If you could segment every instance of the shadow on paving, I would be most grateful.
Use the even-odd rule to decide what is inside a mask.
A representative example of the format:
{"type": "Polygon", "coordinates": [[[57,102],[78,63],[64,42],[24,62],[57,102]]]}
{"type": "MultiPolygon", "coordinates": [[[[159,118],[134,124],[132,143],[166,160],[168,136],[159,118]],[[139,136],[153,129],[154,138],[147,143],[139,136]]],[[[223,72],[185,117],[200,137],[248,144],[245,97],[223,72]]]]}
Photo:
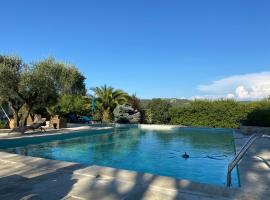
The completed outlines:
{"type": "MultiPolygon", "coordinates": [[[[1,178],[0,179],[0,199],[2,200],[37,199],[46,199],[51,200],[56,199],[60,199],[66,196],[72,188],[77,181],[77,180],[72,178],[72,174],[66,173],[61,172],[61,170],[68,170],[73,169],[80,166],[72,166],[64,167],[49,173],[43,173],[42,175],[36,176],[29,178],[24,176],[20,174],[15,174],[1,178]]],[[[38,171],[40,169],[32,169],[30,169],[34,171],[38,171]]],[[[30,174],[30,171],[24,173],[26,174],[30,174]]]]}
{"type": "MultiPolygon", "coordinates": [[[[87,176],[75,173],[79,170],[82,170],[88,168],[79,164],[75,164],[70,166],[62,167],[55,170],[49,168],[43,169],[48,166],[45,162],[35,167],[27,165],[23,167],[25,169],[20,168],[11,175],[0,178],[0,200],[17,200],[21,199],[25,200],[27,199],[31,200],[36,199],[52,200],[57,199],[77,199],[76,197],[84,199],[126,199],[124,200],[133,199],[143,199],[149,188],[149,184],[155,180],[155,176],[145,179],[144,174],[137,174],[131,182],[120,181],[114,178],[102,178],[99,176],[87,176]]],[[[113,177],[118,177],[120,172],[116,168],[113,172],[113,177]]],[[[156,199],[163,199],[165,198],[164,194],[159,194],[156,199]]],[[[49,166],[52,168],[53,165],[49,166]]]]}

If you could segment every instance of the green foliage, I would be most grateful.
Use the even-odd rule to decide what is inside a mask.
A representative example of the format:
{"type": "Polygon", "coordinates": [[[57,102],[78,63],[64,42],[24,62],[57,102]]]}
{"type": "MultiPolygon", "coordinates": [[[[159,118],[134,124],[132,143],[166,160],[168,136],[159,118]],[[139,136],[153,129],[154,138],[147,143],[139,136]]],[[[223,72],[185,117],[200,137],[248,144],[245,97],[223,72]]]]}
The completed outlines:
{"type": "Polygon", "coordinates": [[[150,101],[147,106],[148,112],[148,117],[150,122],[151,120],[153,124],[166,124],[170,123],[171,119],[170,110],[172,106],[171,105],[167,100],[158,99],[154,99],[150,101]],[[150,109],[150,114],[149,112],[150,109]]]}
{"type": "Polygon", "coordinates": [[[50,58],[34,63],[33,66],[38,76],[38,74],[43,77],[49,77],[51,78],[47,81],[53,81],[53,88],[56,90],[57,94],[83,95],[87,94],[86,93],[86,90],[84,80],[85,82],[85,77],[79,72],[77,68],[73,65],[61,62],[57,62],[55,59],[50,57],[50,58]]]}
{"type": "Polygon", "coordinates": [[[196,100],[191,102],[189,106],[184,107],[172,108],[170,112],[172,116],[171,124],[178,124],[191,126],[210,127],[233,128],[237,128],[241,120],[245,118],[248,112],[247,105],[242,103],[231,100],[218,100],[214,101],[206,100],[196,100]]]}
{"type": "Polygon", "coordinates": [[[139,98],[134,94],[130,96],[129,96],[128,100],[128,104],[134,109],[140,111],[141,109],[141,102],[139,98]]]}
{"type": "Polygon", "coordinates": [[[91,111],[91,106],[90,101],[87,97],[79,95],[72,95],[64,94],[59,97],[57,104],[48,108],[49,113],[52,115],[66,116],[66,115],[70,113],[82,115],[89,115],[91,111]]]}
{"type": "Polygon", "coordinates": [[[19,57],[13,56],[4,56],[0,55],[0,80],[6,80],[1,82],[0,87],[0,98],[2,102],[8,102],[14,114],[14,118],[18,126],[20,118],[19,116],[19,112],[23,107],[25,103],[24,95],[23,95],[22,91],[24,90],[25,76],[27,69],[27,67],[19,57]]]}
{"type": "Polygon", "coordinates": [[[152,120],[152,114],[150,109],[143,109],[139,112],[141,112],[141,122],[147,124],[152,124],[153,123],[152,120]]]}
{"type": "Polygon", "coordinates": [[[0,120],[0,129],[5,129],[6,127],[7,121],[0,120]]]}
{"type": "Polygon", "coordinates": [[[92,114],[92,120],[100,122],[102,121],[102,113],[98,110],[97,110],[93,113],[92,114]]]}
{"type": "Polygon", "coordinates": [[[145,105],[142,114],[145,123],[164,124],[171,124],[201,127],[208,127],[231,128],[238,128],[241,122],[246,125],[259,126],[270,126],[270,101],[266,99],[261,101],[251,102],[240,102],[232,100],[198,100],[186,102],[179,102],[176,104],[170,100],[154,99],[149,101],[147,105],[145,105]]]}
{"type": "MultiPolygon", "coordinates": [[[[170,103],[172,107],[181,107],[189,105],[191,101],[186,99],[182,99],[168,98],[163,99],[165,98],[161,99],[170,103]]],[[[140,104],[142,108],[147,109],[148,104],[153,100],[151,99],[140,99],[140,104]]]]}
{"type": "Polygon", "coordinates": [[[261,126],[270,127],[270,100],[263,100],[265,101],[256,102],[251,104],[252,108],[252,111],[248,113],[246,120],[243,121],[244,126],[245,125],[254,126],[261,126]]]}
{"type": "Polygon", "coordinates": [[[113,119],[113,111],[116,107],[118,105],[122,105],[126,103],[127,103],[129,97],[127,93],[123,91],[118,89],[113,89],[115,88],[105,85],[104,86],[92,88],[95,94],[96,110],[95,112],[98,112],[98,114],[95,114],[95,118],[98,117],[104,122],[111,122],[113,119]]]}
{"type": "Polygon", "coordinates": [[[85,93],[84,77],[74,66],[56,61],[52,58],[50,58],[28,65],[24,63],[20,58],[11,56],[0,56],[0,80],[5,80],[0,87],[0,97],[3,101],[8,102],[12,110],[17,125],[26,123],[26,120],[29,114],[35,110],[39,110],[43,108],[47,108],[54,105],[58,102],[60,96],[65,94],[76,95],[84,95],[85,93]]]}

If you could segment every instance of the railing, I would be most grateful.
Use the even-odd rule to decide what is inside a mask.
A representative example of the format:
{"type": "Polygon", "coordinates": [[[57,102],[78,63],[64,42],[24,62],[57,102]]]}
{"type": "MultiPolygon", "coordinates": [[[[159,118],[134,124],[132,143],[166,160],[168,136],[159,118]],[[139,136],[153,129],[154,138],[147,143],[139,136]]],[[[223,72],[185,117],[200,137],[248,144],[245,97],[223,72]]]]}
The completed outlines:
{"type": "Polygon", "coordinates": [[[247,151],[256,140],[260,138],[269,138],[270,140],[270,136],[269,135],[257,134],[253,134],[246,142],[240,150],[235,156],[231,162],[230,162],[228,166],[227,177],[227,186],[230,187],[232,185],[231,180],[231,173],[234,168],[241,160],[247,151]]]}

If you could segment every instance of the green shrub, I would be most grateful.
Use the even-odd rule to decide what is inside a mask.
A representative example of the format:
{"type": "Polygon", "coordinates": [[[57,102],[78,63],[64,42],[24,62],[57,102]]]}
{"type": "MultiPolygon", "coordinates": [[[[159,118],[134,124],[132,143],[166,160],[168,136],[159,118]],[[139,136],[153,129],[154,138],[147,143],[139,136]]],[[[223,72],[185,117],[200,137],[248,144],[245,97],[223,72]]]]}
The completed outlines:
{"type": "Polygon", "coordinates": [[[233,100],[198,100],[186,102],[183,102],[175,104],[168,100],[156,99],[152,99],[145,105],[142,114],[145,123],[164,124],[171,124],[192,126],[201,127],[233,128],[238,128],[242,121],[245,125],[258,126],[270,126],[270,100],[264,100],[252,102],[241,102],[233,100]]]}
{"type": "Polygon", "coordinates": [[[252,106],[252,110],[248,113],[246,120],[243,121],[244,126],[245,125],[254,126],[261,126],[270,127],[270,101],[268,100],[263,100],[265,101],[256,102],[251,105],[252,106]]]}
{"type": "Polygon", "coordinates": [[[149,109],[147,114],[150,121],[154,124],[166,124],[170,123],[171,120],[170,109],[173,106],[168,101],[160,99],[153,99],[148,103],[147,108],[149,109]]]}
{"type": "Polygon", "coordinates": [[[170,114],[171,112],[171,124],[179,124],[191,126],[210,127],[231,128],[235,128],[239,127],[240,120],[245,119],[247,112],[247,107],[245,104],[241,103],[231,100],[218,100],[214,101],[206,100],[196,100],[192,101],[190,105],[185,107],[171,109],[170,114]]]}
{"type": "Polygon", "coordinates": [[[5,129],[6,127],[7,122],[5,121],[0,120],[0,129],[5,129]]]}
{"type": "Polygon", "coordinates": [[[142,109],[140,110],[141,114],[141,123],[148,124],[152,124],[152,114],[150,109],[142,109]]]}

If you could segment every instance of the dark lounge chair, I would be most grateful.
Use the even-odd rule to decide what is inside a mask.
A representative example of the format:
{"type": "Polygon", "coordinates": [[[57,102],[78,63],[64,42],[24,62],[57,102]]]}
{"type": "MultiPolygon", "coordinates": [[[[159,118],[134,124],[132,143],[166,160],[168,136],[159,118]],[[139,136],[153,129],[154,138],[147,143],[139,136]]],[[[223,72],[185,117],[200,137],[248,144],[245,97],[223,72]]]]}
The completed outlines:
{"type": "Polygon", "coordinates": [[[27,126],[27,129],[33,130],[33,131],[37,129],[39,129],[44,132],[46,132],[44,128],[45,125],[46,127],[46,118],[42,118],[42,119],[36,122],[34,122],[29,126],[27,126]]]}
{"type": "Polygon", "coordinates": [[[20,126],[13,129],[8,133],[8,135],[13,132],[21,132],[19,133],[23,134],[28,130],[33,130],[33,131],[37,129],[39,129],[43,132],[46,132],[44,126],[46,126],[46,118],[43,118],[39,120],[32,123],[31,125],[27,126],[20,126]]]}

